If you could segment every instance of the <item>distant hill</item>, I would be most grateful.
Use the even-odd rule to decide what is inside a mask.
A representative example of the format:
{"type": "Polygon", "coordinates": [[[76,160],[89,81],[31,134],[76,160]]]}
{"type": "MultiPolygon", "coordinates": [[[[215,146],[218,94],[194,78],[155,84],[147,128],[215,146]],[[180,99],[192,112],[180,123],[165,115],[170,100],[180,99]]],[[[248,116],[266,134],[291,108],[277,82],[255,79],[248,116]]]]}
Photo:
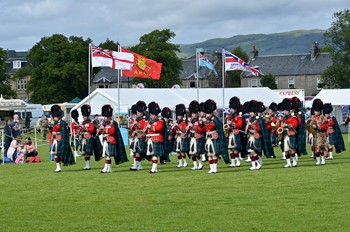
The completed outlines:
{"type": "Polygon", "coordinates": [[[326,30],[297,30],[288,32],[269,34],[261,34],[239,35],[228,38],[221,38],[211,39],[203,42],[191,44],[179,44],[181,52],[179,55],[182,58],[187,58],[195,55],[196,48],[204,48],[210,54],[217,50],[224,48],[229,51],[230,51],[239,46],[250,56],[250,52],[253,45],[255,45],[257,50],[259,51],[259,55],[293,54],[304,53],[308,53],[311,47],[313,41],[317,41],[320,47],[324,47],[324,40],[323,35],[326,30]]]}

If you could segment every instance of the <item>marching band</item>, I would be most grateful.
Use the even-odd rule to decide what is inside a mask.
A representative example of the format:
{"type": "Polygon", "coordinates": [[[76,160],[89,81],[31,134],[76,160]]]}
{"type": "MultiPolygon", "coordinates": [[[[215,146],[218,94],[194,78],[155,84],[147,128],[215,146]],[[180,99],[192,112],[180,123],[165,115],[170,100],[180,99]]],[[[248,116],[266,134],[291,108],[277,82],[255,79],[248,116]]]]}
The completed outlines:
{"type": "MultiPolygon", "coordinates": [[[[130,121],[128,122],[130,155],[134,161],[129,170],[134,171],[143,171],[142,161],[147,160],[152,163],[150,173],[158,173],[158,163],[167,164],[171,162],[170,154],[176,154],[178,162],[176,167],[183,168],[188,166],[187,157],[191,159],[193,164],[190,170],[202,170],[204,166],[203,161],[208,161],[210,174],[218,173],[218,160],[222,159],[229,168],[241,168],[241,160],[246,157],[246,161],[251,163],[250,170],[259,170],[263,168],[263,156],[267,158],[276,158],[274,150],[281,149],[283,159],[286,163],[283,168],[298,167],[299,155],[306,155],[306,143],[310,141],[311,149],[317,166],[326,164],[326,160],[333,160],[333,146],[337,154],[346,150],[339,125],[335,117],[329,116],[333,109],[330,103],[325,104],[319,99],[314,99],[311,110],[311,115],[307,118],[303,111],[302,102],[296,97],[283,99],[280,103],[271,103],[267,110],[262,102],[255,100],[248,101],[242,104],[236,95],[229,100],[229,113],[223,116],[223,120],[215,114],[217,110],[216,102],[210,98],[206,102],[191,101],[187,109],[184,104],[176,104],[174,113],[168,106],[161,109],[157,102],[152,102],[147,105],[144,101],[139,101],[131,107],[130,121]]],[[[105,157],[105,165],[101,173],[112,173],[111,157],[114,157],[116,165],[128,161],[125,148],[118,123],[112,119],[114,109],[109,105],[104,105],[101,110],[102,120],[90,120],[91,108],[89,104],[81,106],[82,124],[78,120],[79,114],[76,109],[71,112],[72,120],[70,133],[74,156],[68,142],[69,126],[61,117],[61,112],[58,105],[54,105],[51,110],[54,122],[50,129],[53,138],[52,149],[56,162],[56,172],[61,172],[61,162],[65,165],[73,164],[78,154],[78,147],[85,160],[85,166],[83,170],[91,170],[90,157],[95,156],[96,162],[105,157]]]]}

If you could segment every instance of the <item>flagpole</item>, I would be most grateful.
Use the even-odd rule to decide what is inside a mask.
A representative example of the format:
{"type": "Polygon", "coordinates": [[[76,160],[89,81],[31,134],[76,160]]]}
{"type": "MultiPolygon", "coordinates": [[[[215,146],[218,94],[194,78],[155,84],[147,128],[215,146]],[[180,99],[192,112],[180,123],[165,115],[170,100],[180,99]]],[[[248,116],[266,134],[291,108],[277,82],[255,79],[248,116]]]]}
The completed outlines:
{"type": "Polygon", "coordinates": [[[91,101],[90,97],[91,99],[90,95],[91,89],[90,90],[91,86],[90,88],[91,82],[90,84],[91,80],[91,73],[90,69],[91,65],[91,43],[89,43],[89,53],[88,58],[89,56],[88,63],[88,89],[89,103],[90,106],[90,99],[91,101]]]}
{"type": "Polygon", "coordinates": [[[225,102],[224,98],[225,99],[224,89],[225,79],[225,62],[224,49],[222,49],[222,98],[223,96],[222,101],[223,108],[222,110],[223,124],[225,124],[224,119],[224,114],[225,102]]]}
{"type": "Polygon", "coordinates": [[[199,103],[199,72],[198,61],[199,63],[198,58],[198,51],[196,47],[196,73],[197,89],[197,100],[199,103]]]}
{"type": "MultiPolygon", "coordinates": [[[[121,120],[120,115],[120,86],[119,88],[120,82],[120,74],[121,70],[118,69],[118,125],[120,129],[121,120]]],[[[120,52],[121,48],[120,50],[120,45],[118,42],[118,52],[120,52]]]]}

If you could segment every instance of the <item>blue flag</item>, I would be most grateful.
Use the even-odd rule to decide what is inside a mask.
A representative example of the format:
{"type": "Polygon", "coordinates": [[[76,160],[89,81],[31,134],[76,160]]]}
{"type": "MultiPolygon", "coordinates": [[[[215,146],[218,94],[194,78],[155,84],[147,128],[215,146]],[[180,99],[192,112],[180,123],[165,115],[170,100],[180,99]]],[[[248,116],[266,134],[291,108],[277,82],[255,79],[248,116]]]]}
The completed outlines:
{"type": "Polygon", "coordinates": [[[215,76],[218,76],[217,70],[216,72],[214,65],[206,58],[208,57],[203,56],[200,52],[199,55],[199,66],[207,67],[208,68],[214,72],[215,76]]]}

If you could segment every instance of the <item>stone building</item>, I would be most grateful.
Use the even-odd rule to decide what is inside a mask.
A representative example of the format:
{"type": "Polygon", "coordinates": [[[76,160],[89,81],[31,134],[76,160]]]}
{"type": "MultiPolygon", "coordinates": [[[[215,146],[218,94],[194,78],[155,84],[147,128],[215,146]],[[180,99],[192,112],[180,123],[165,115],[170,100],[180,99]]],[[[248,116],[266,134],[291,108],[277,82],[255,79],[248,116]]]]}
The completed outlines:
{"type": "MultiPolygon", "coordinates": [[[[11,76],[13,78],[16,73],[19,69],[24,68],[27,64],[27,60],[26,58],[29,52],[27,51],[22,51],[8,50],[7,49],[6,54],[7,74],[11,76]]],[[[29,96],[26,91],[27,89],[27,82],[29,81],[30,77],[31,76],[26,76],[26,77],[19,79],[13,79],[11,82],[11,88],[17,92],[17,97],[18,99],[22,99],[28,102],[29,96]]]]}
{"type": "Polygon", "coordinates": [[[315,96],[320,91],[322,86],[321,79],[322,74],[332,63],[331,57],[329,53],[321,53],[317,42],[313,42],[309,53],[299,54],[273,55],[263,56],[259,55],[255,47],[252,48],[252,55],[250,63],[253,66],[259,66],[260,70],[263,75],[259,76],[255,77],[246,72],[242,73],[241,84],[242,87],[260,87],[261,78],[265,75],[272,74],[276,79],[277,89],[305,89],[305,96],[315,96]]]}

